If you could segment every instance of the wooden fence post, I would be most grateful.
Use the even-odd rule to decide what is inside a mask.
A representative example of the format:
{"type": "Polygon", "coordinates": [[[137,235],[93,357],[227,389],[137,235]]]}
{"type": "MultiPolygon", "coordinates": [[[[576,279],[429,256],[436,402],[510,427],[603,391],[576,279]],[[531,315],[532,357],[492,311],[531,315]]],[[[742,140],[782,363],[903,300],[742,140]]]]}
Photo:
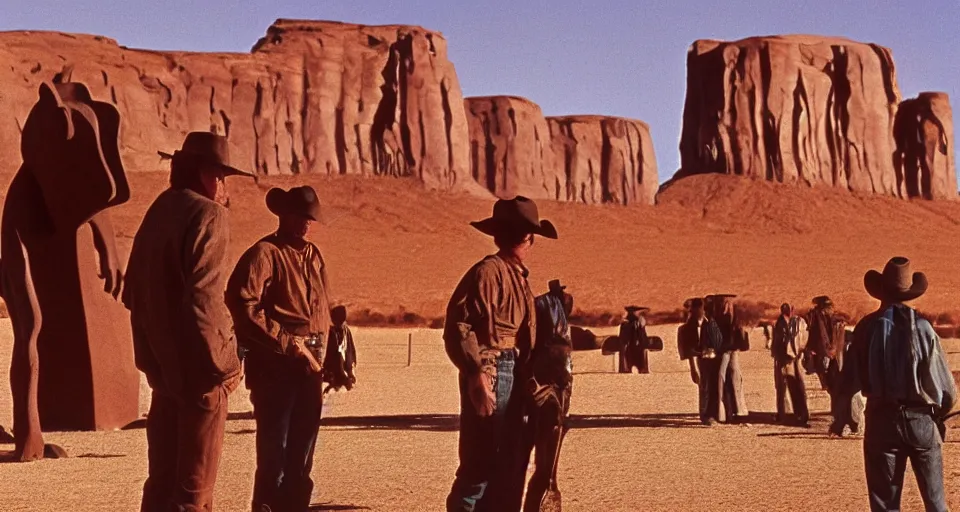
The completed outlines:
{"type": "Polygon", "coordinates": [[[411,332],[409,333],[408,334],[408,348],[407,367],[410,367],[412,364],[412,343],[413,333],[411,332]]]}

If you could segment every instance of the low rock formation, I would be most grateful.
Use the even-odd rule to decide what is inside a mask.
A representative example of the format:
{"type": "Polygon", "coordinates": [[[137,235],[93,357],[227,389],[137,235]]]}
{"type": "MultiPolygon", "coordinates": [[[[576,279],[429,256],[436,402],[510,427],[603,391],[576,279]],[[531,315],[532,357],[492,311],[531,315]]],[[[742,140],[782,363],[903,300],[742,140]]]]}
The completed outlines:
{"type": "Polygon", "coordinates": [[[466,120],[459,83],[452,63],[447,59],[445,39],[438,33],[411,26],[363,26],[331,22],[277,20],[248,54],[164,52],[127,49],[104,37],[45,32],[0,32],[0,167],[0,172],[14,172],[19,164],[19,134],[40,83],[72,66],[72,80],[87,84],[95,98],[114,103],[122,115],[121,152],[127,170],[158,170],[161,165],[155,151],[176,149],[187,131],[210,130],[226,135],[238,167],[254,169],[261,174],[320,173],[413,176],[436,188],[470,187],[466,120]]]}
{"type": "Polygon", "coordinates": [[[956,186],[956,175],[952,111],[947,94],[935,92],[922,93],[916,98],[903,101],[897,113],[894,129],[897,150],[894,157],[894,164],[898,173],[898,178],[905,183],[907,194],[911,197],[921,197],[927,199],[953,199],[957,197],[956,186]]]}
{"type": "Polygon", "coordinates": [[[877,45],[859,43],[843,39],[808,36],[775,36],[727,42],[701,40],[694,43],[688,53],[687,93],[681,140],[681,167],[677,177],[701,173],[727,173],[781,182],[798,182],[813,185],[823,184],[856,191],[902,197],[911,195],[896,174],[892,157],[895,149],[893,126],[900,98],[891,51],[877,45]]]}
{"type": "Polygon", "coordinates": [[[658,185],[657,167],[649,127],[640,121],[612,117],[592,116],[544,117],[539,106],[523,98],[498,96],[493,97],[467,98],[466,105],[470,137],[471,167],[474,179],[497,196],[507,197],[519,194],[529,197],[588,203],[652,204],[658,185]]]}

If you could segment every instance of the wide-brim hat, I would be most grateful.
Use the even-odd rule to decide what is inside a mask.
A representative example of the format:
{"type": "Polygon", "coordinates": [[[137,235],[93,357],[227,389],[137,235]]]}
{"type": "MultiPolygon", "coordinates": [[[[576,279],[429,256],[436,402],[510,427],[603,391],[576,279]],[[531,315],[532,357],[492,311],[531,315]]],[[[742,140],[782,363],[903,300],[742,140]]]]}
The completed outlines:
{"type": "Polygon", "coordinates": [[[698,309],[704,309],[704,299],[699,297],[695,297],[697,298],[693,298],[687,299],[684,303],[684,308],[689,310],[698,309]]]}
{"type": "Polygon", "coordinates": [[[517,196],[512,199],[500,199],[494,204],[492,217],[479,221],[471,222],[472,226],[483,233],[492,236],[505,233],[528,234],[533,234],[556,240],[558,236],[556,228],[550,221],[540,219],[536,203],[531,199],[521,196],[517,196]]]}
{"type": "Polygon", "coordinates": [[[292,188],[286,191],[280,188],[272,188],[267,193],[265,199],[268,209],[277,216],[294,215],[305,217],[314,221],[320,221],[320,202],[315,190],[310,186],[301,186],[292,188]]]}
{"type": "Polygon", "coordinates": [[[228,143],[226,137],[207,132],[191,132],[185,137],[181,148],[172,153],[157,151],[162,158],[171,159],[185,157],[190,158],[197,162],[219,167],[225,176],[235,175],[256,178],[254,174],[238,169],[231,165],[228,143]]]}
{"type": "Polygon", "coordinates": [[[548,286],[551,292],[561,292],[567,288],[567,287],[561,284],[560,280],[556,279],[549,281],[548,286]]]}
{"type": "Polygon", "coordinates": [[[635,312],[646,312],[650,311],[650,308],[646,307],[631,305],[623,307],[625,310],[630,313],[635,312]]]}
{"type": "Polygon", "coordinates": [[[828,307],[833,306],[833,303],[829,296],[823,295],[812,298],[812,302],[813,304],[824,307],[828,307]]]}
{"type": "Polygon", "coordinates": [[[871,269],[864,275],[864,285],[867,292],[873,297],[881,301],[895,301],[900,302],[912,300],[921,296],[927,291],[928,283],[925,273],[919,272],[911,272],[911,265],[909,259],[902,257],[894,257],[889,260],[883,269],[882,273],[871,269]]]}

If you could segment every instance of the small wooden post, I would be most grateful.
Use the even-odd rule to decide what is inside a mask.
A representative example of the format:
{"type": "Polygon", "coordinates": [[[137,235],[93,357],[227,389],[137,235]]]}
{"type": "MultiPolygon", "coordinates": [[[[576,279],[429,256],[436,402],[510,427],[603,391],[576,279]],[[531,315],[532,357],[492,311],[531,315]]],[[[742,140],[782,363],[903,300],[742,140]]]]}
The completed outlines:
{"type": "Polygon", "coordinates": [[[410,367],[412,364],[412,341],[413,335],[411,331],[409,334],[408,332],[408,348],[407,367],[410,367]]]}

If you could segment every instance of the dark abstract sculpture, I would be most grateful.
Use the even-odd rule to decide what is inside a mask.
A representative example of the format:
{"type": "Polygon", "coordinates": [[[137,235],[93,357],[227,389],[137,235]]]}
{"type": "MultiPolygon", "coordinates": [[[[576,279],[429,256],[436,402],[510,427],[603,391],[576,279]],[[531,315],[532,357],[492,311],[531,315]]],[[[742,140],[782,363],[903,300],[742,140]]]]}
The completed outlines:
{"type": "Polygon", "coordinates": [[[82,430],[118,428],[136,419],[138,413],[139,379],[134,363],[125,312],[117,300],[122,280],[114,234],[106,208],[126,202],[131,196],[118,151],[119,113],[112,104],[92,100],[86,86],[77,83],[41,84],[38,99],[23,126],[21,140],[22,164],[8,188],[0,229],[0,281],[15,335],[10,377],[14,412],[15,460],[26,461],[43,458],[44,448],[41,430],[82,430]]]}

